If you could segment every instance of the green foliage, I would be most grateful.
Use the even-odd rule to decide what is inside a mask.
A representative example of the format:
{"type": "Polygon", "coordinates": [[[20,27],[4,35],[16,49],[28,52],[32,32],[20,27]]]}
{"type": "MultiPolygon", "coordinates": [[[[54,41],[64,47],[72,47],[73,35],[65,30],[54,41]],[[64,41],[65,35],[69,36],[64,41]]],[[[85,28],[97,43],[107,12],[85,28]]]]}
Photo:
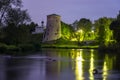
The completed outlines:
{"type": "Polygon", "coordinates": [[[26,26],[28,26],[31,33],[34,31],[35,31],[35,27],[39,25],[33,22],[31,22],[31,23],[26,26]]]}
{"type": "Polygon", "coordinates": [[[14,45],[7,45],[3,43],[0,43],[0,53],[12,53],[12,54],[16,52],[19,52],[20,50],[20,48],[14,45]]]}
{"type": "Polygon", "coordinates": [[[83,18],[82,18],[78,21],[78,27],[77,25],[78,29],[78,30],[82,30],[83,32],[83,40],[88,40],[89,36],[90,38],[89,33],[91,32],[92,28],[92,23],[89,19],[83,18]]]}
{"type": "Polygon", "coordinates": [[[7,50],[7,45],[3,43],[0,43],[0,52],[2,53],[7,50]]]}
{"type": "Polygon", "coordinates": [[[10,44],[16,44],[17,42],[17,36],[18,38],[17,31],[18,33],[17,28],[14,24],[9,24],[9,26],[8,27],[4,27],[3,30],[3,32],[2,32],[5,36],[2,41],[5,43],[10,44]]]}
{"type": "Polygon", "coordinates": [[[4,54],[17,55],[19,54],[20,56],[21,52],[28,52],[37,51],[41,50],[41,44],[36,43],[38,44],[33,43],[35,44],[20,44],[16,46],[17,45],[7,45],[3,43],[0,43],[0,54],[4,54]]]}
{"type": "Polygon", "coordinates": [[[16,45],[20,43],[25,43],[29,42],[30,38],[30,32],[28,28],[26,27],[28,26],[22,25],[18,27],[17,27],[13,24],[9,24],[9,26],[5,27],[4,26],[3,32],[5,36],[2,41],[8,44],[15,44],[16,45]]]}
{"type": "Polygon", "coordinates": [[[33,42],[33,41],[35,42],[35,40],[37,40],[36,41],[40,40],[39,43],[41,40],[42,35],[41,35],[37,37],[36,35],[37,39],[36,39],[34,40],[34,37],[32,36],[32,32],[36,26],[38,24],[36,24],[32,22],[31,24],[26,24],[28,25],[24,24],[20,25],[17,27],[16,28],[15,24],[11,23],[13,24],[10,24],[6,27],[2,28],[1,34],[0,41],[5,43],[8,44],[12,44],[16,45],[21,44],[33,42]],[[41,39],[38,39],[39,38],[41,39]]]}
{"type": "Polygon", "coordinates": [[[27,10],[22,10],[19,8],[12,8],[9,10],[8,11],[6,15],[6,22],[5,20],[6,24],[9,24],[14,23],[16,27],[17,26],[22,24],[26,24],[25,23],[30,21],[31,20],[29,14],[28,15],[27,10]]]}
{"type": "Polygon", "coordinates": [[[35,47],[31,44],[22,44],[18,45],[20,48],[22,52],[31,51],[35,50],[35,47]]]}
{"type": "MultiPolygon", "coordinates": [[[[22,5],[22,0],[0,0],[0,27],[4,25],[4,22],[8,21],[6,17],[7,14],[8,16],[8,12],[12,9],[18,7],[16,8],[20,8],[22,5]]],[[[19,15],[18,14],[18,16],[19,16],[19,15]]]]}
{"type": "Polygon", "coordinates": [[[77,25],[78,29],[82,29],[85,33],[91,31],[92,27],[92,23],[89,19],[83,18],[81,18],[78,22],[78,27],[77,25]]]}
{"type": "Polygon", "coordinates": [[[83,40],[83,37],[84,33],[82,32],[77,31],[75,32],[74,33],[74,37],[77,41],[79,45],[83,40]]]}
{"type": "Polygon", "coordinates": [[[32,34],[32,32],[37,24],[36,24],[32,22],[32,23],[26,25],[26,24],[19,25],[17,28],[14,23],[9,24],[7,27],[2,28],[1,32],[4,37],[0,37],[0,41],[5,44],[0,44],[0,52],[4,53],[8,53],[13,54],[17,52],[19,53],[20,52],[24,52],[28,51],[26,52],[33,51],[39,51],[41,49],[42,35],[43,34],[32,34]]]}
{"type": "Polygon", "coordinates": [[[39,43],[37,44],[42,43],[43,35],[42,33],[38,34],[32,34],[32,35],[31,39],[32,43],[39,43]]]}
{"type": "Polygon", "coordinates": [[[114,52],[120,52],[119,50],[120,48],[119,44],[115,43],[109,43],[107,46],[103,44],[99,46],[99,51],[106,52],[111,52],[109,53],[114,52]]]}
{"type": "Polygon", "coordinates": [[[63,39],[65,38],[61,38],[57,40],[56,39],[55,44],[62,45],[66,45],[64,44],[68,45],[72,45],[77,43],[74,42],[69,40],[63,39]]]}
{"type": "Polygon", "coordinates": [[[110,26],[110,29],[113,30],[114,39],[119,43],[120,43],[120,11],[119,13],[116,20],[113,21],[110,26]]]}
{"type": "Polygon", "coordinates": [[[69,25],[63,22],[61,22],[61,28],[62,38],[67,40],[71,40],[73,32],[73,28],[69,25]]]}
{"type": "Polygon", "coordinates": [[[112,32],[109,28],[110,25],[113,19],[105,17],[101,18],[100,18],[96,21],[95,22],[94,26],[95,24],[95,30],[97,35],[97,39],[99,43],[99,44],[103,44],[108,45],[109,42],[112,38],[112,32]]]}

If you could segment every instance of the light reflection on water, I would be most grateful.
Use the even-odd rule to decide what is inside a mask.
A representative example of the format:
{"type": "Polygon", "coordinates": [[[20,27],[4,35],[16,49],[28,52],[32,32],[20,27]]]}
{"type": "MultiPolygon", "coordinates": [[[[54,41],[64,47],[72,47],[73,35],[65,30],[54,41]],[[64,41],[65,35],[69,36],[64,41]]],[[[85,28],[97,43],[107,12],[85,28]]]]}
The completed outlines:
{"type": "Polygon", "coordinates": [[[91,50],[90,61],[90,66],[89,70],[90,78],[89,76],[90,80],[94,80],[94,77],[92,72],[94,68],[95,70],[94,65],[94,58],[93,51],[95,50],[91,49],[90,52],[91,50]]]}
{"type": "Polygon", "coordinates": [[[82,62],[83,60],[82,55],[82,51],[81,50],[76,53],[75,62],[75,70],[76,80],[83,80],[84,79],[83,76],[83,70],[82,66],[83,68],[82,62]]]}
{"type": "Polygon", "coordinates": [[[97,80],[95,79],[104,80],[120,80],[120,65],[116,65],[117,60],[116,59],[117,56],[116,55],[106,54],[103,55],[98,53],[96,50],[90,49],[92,50],[78,49],[46,49],[48,50],[43,50],[40,52],[36,54],[25,56],[20,56],[14,57],[16,56],[9,58],[4,56],[0,56],[0,80],[97,80]],[[92,70],[94,69],[97,68],[103,74],[97,75],[93,75],[92,70]]]}

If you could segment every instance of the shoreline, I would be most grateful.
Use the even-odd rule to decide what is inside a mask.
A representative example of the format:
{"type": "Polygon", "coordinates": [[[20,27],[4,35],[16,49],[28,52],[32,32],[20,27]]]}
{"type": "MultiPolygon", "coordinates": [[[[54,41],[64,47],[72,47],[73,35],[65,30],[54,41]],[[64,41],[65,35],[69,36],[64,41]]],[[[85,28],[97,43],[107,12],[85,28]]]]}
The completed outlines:
{"type": "Polygon", "coordinates": [[[94,46],[90,46],[86,45],[88,46],[83,46],[71,45],[42,45],[41,48],[51,48],[64,49],[98,49],[100,47],[98,45],[94,46]]]}

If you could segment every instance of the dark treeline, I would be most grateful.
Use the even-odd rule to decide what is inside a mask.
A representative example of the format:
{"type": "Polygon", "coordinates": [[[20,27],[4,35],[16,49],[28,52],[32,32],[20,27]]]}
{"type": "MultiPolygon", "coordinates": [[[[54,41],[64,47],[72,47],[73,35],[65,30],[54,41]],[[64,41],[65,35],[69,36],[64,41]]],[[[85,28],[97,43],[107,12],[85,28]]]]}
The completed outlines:
{"type": "Polygon", "coordinates": [[[22,51],[38,49],[38,47],[40,47],[41,36],[43,35],[39,34],[32,34],[32,30],[33,32],[34,30],[37,25],[36,23],[32,22],[30,17],[28,13],[27,14],[27,10],[23,10],[22,7],[22,1],[20,0],[0,0],[0,52],[5,52],[3,51],[7,52],[6,51],[8,52],[13,51],[22,51]]]}

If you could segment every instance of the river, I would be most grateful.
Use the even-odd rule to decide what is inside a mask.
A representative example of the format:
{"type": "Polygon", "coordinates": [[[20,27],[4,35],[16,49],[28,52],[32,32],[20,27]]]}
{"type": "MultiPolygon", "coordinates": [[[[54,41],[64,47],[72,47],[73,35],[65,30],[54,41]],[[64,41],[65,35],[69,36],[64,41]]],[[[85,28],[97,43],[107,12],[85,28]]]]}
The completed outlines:
{"type": "Polygon", "coordinates": [[[110,54],[112,53],[101,53],[96,50],[92,49],[43,49],[39,52],[37,52],[29,55],[23,56],[14,56],[4,55],[0,55],[0,80],[120,80],[120,62],[119,55],[116,55],[116,53],[110,54]],[[100,74],[97,74],[93,75],[93,69],[97,69],[100,74]]]}

